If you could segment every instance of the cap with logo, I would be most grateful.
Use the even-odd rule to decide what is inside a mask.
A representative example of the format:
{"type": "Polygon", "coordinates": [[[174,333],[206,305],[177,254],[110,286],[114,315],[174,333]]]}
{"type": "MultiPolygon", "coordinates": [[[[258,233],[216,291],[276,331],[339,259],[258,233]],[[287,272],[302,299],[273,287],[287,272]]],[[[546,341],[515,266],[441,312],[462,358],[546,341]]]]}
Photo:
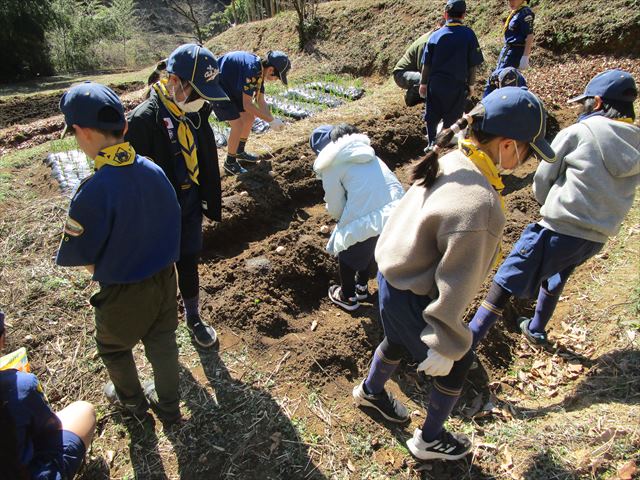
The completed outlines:
{"type": "Polygon", "coordinates": [[[108,87],[98,83],[88,81],[81,84],[75,85],[61,96],[59,107],[64,116],[65,126],[61,136],[65,135],[74,124],[83,127],[111,131],[123,129],[126,123],[124,108],[117,94],[108,87]]]}
{"type": "Polygon", "coordinates": [[[288,57],[284,52],[275,50],[277,51],[269,51],[267,54],[267,63],[275,68],[280,79],[286,85],[288,84],[287,77],[287,73],[291,68],[291,63],[288,57]]]}
{"type": "Polygon", "coordinates": [[[211,51],[206,48],[196,44],[183,44],[172,52],[167,61],[167,72],[178,76],[183,80],[187,80],[197,93],[206,100],[213,101],[224,101],[229,99],[219,83],[219,69],[217,60],[211,51]]]}
{"type": "Polygon", "coordinates": [[[597,74],[586,86],[584,93],[569,100],[569,103],[578,102],[590,97],[598,96],[604,99],[613,101],[632,102],[637,98],[638,90],[634,79],[632,75],[624,70],[614,69],[597,74]]]}
{"type": "Polygon", "coordinates": [[[318,127],[311,133],[309,142],[312,150],[317,154],[331,141],[330,136],[333,129],[333,125],[323,125],[318,127]]]}
{"type": "Polygon", "coordinates": [[[546,130],[546,120],[547,114],[543,104],[531,91],[518,87],[503,87],[492,92],[481,101],[485,111],[484,117],[480,126],[481,130],[487,133],[529,143],[532,149],[544,160],[548,162],[555,162],[555,153],[545,138],[546,130]]]}

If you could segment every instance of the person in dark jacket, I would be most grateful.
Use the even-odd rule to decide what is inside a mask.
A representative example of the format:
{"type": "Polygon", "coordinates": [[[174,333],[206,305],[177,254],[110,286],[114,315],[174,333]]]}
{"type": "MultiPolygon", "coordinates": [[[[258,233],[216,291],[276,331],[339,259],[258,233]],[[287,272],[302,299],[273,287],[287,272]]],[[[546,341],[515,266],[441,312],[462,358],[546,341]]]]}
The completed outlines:
{"type": "Polygon", "coordinates": [[[174,187],[182,210],[180,257],[177,263],[178,284],[184,305],[187,326],[197,344],[203,347],[211,347],[217,342],[217,332],[200,318],[198,260],[202,245],[202,223],[203,215],[214,221],[221,221],[221,185],[215,136],[208,120],[211,113],[210,101],[223,101],[228,98],[218,83],[219,70],[217,60],[209,50],[196,44],[184,44],[173,51],[167,60],[166,67],[169,77],[153,84],[149,98],[132,111],[128,117],[129,128],[125,138],[131,143],[139,154],[148,157],[161,167],[174,187]]]}

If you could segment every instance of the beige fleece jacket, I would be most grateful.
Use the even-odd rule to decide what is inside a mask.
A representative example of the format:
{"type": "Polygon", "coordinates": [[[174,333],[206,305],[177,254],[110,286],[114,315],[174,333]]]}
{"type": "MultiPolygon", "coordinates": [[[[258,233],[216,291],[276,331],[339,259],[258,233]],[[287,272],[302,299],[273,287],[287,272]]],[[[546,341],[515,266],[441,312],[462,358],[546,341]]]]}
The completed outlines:
{"type": "Polygon", "coordinates": [[[501,238],[506,219],[501,209],[499,196],[482,173],[458,149],[439,159],[440,173],[434,184],[428,189],[414,184],[403,197],[386,224],[378,242],[375,255],[380,271],[392,286],[401,290],[409,290],[418,295],[428,295],[432,300],[423,312],[425,327],[421,335],[422,341],[442,355],[453,360],[459,360],[470,349],[472,334],[462,316],[488,274],[499,252],[501,238]]]}

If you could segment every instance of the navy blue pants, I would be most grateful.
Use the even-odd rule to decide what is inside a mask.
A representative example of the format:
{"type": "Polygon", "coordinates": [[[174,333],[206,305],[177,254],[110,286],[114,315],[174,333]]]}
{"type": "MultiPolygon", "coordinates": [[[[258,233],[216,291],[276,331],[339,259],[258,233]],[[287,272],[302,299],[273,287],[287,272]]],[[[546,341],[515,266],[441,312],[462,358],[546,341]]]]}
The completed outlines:
{"type": "Polygon", "coordinates": [[[553,293],[565,283],[575,268],[599,252],[604,244],[591,241],[558,233],[535,223],[527,226],[514,246],[511,252],[499,268],[494,278],[494,282],[515,297],[529,299],[537,297],[540,287],[544,287],[548,292],[553,293]]]}
{"type": "Polygon", "coordinates": [[[443,123],[443,129],[451,126],[463,115],[464,111],[465,100],[467,95],[467,87],[464,83],[459,84],[450,80],[438,77],[430,78],[428,83],[425,116],[428,138],[429,142],[434,142],[436,139],[438,125],[441,120],[443,123]]]}
{"type": "MultiPolygon", "coordinates": [[[[379,345],[385,358],[392,361],[400,360],[404,350],[408,351],[414,360],[419,363],[426,359],[429,347],[421,341],[420,335],[426,324],[423,318],[423,311],[431,301],[430,297],[417,295],[407,290],[399,290],[390,285],[381,273],[378,273],[380,315],[386,339],[379,345]]],[[[450,390],[460,390],[464,384],[469,369],[475,357],[474,351],[470,350],[465,356],[455,362],[449,374],[437,379],[438,384],[450,390]]]]}

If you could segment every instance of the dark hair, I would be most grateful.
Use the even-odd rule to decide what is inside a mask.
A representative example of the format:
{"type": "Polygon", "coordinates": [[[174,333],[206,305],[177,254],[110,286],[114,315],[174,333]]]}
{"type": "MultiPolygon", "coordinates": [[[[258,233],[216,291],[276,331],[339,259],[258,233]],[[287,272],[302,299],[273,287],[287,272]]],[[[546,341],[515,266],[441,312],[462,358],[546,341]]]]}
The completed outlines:
{"type": "Polygon", "coordinates": [[[159,62],[158,62],[154,71],[149,76],[147,81],[147,85],[151,85],[157,82],[160,78],[162,72],[166,71],[167,65],[167,59],[164,59],[159,62]]]}
{"type": "MultiPolygon", "coordinates": [[[[612,119],[629,118],[635,121],[636,117],[633,102],[615,101],[602,98],[602,104],[601,109],[604,117],[612,119]]],[[[587,97],[583,102],[581,114],[589,114],[594,112],[595,102],[595,97],[587,97]]]]}
{"type": "Polygon", "coordinates": [[[336,125],[335,125],[331,131],[330,136],[331,141],[334,142],[343,136],[352,134],[356,134],[361,133],[359,129],[351,124],[345,123],[341,123],[336,125]]]}
{"type": "MultiPolygon", "coordinates": [[[[116,123],[121,120],[120,113],[110,106],[105,106],[98,111],[98,120],[102,122],[109,122],[116,123]]],[[[112,130],[94,129],[106,136],[109,136],[117,139],[121,139],[124,135],[124,128],[120,129],[112,130]]]]}
{"type": "Polygon", "coordinates": [[[469,126],[469,122],[468,118],[471,117],[472,121],[471,128],[475,139],[482,144],[489,142],[499,136],[484,132],[480,129],[480,125],[484,116],[484,106],[479,102],[471,112],[458,120],[452,127],[442,130],[436,138],[435,146],[414,168],[412,172],[412,182],[417,182],[420,186],[429,187],[433,184],[437,177],[439,168],[438,158],[441,150],[448,146],[454,135],[458,132],[463,130],[469,126]]]}
{"type": "Polygon", "coordinates": [[[460,10],[458,6],[449,5],[445,5],[445,12],[452,18],[459,18],[464,15],[465,15],[466,11],[466,9],[464,10],[460,10]]]}

